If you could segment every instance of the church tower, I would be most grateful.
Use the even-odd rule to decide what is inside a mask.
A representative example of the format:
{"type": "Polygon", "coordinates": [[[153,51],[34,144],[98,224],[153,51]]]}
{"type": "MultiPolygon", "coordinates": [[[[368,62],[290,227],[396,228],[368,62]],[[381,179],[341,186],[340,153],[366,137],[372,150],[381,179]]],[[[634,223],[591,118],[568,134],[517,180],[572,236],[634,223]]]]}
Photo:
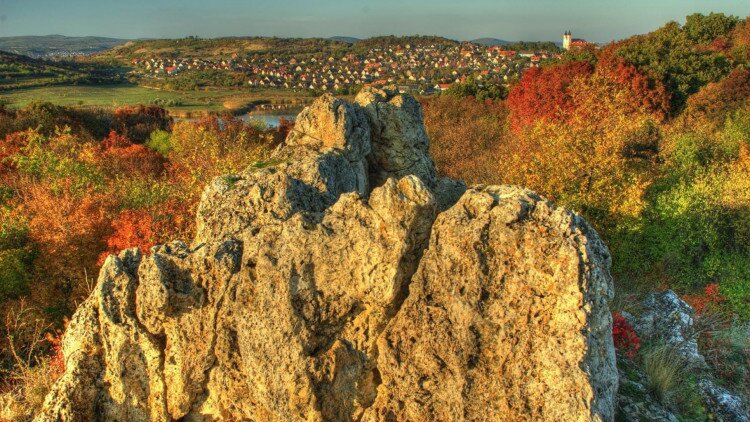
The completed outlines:
{"type": "Polygon", "coordinates": [[[564,32],[563,39],[563,49],[565,50],[569,50],[571,46],[572,37],[572,33],[569,30],[564,32]]]}

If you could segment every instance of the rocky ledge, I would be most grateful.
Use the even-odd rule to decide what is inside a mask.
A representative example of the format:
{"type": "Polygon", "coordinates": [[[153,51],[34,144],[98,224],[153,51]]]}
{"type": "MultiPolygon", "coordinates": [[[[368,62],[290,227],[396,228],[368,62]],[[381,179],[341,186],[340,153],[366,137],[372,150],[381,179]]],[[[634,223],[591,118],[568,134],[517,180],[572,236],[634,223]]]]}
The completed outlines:
{"type": "Polygon", "coordinates": [[[131,249],[106,259],[94,291],[73,316],[63,340],[66,370],[48,396],[38,421],[200,421],[223,420],[284,421],[454,421],[464,420],[613,421],[618,381],[608,305],[613,293],[609,252],[596,233],[579,215],[557,207],[530,191],[511,186],[479,186],[468,189],[460,182],[436,177],[419,103],[412,97],[385,90],[366,89],[351,103],[325,94],[299,115],[295,129],[269,162],[256,164],[240,174],[218,178],[205,189],[197,216],[197,235],[191,244],[175,242],[153,248],[147,255],[131,249]]]}

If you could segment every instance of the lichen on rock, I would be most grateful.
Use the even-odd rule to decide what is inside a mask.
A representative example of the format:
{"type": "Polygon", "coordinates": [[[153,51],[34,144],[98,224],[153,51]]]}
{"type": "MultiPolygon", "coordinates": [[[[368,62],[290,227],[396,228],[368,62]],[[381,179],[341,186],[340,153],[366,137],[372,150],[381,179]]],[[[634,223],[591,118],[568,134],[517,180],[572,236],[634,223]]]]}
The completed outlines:
{"type": "Polygon", "coordinates": [[[252,166],[241,174],[217,179],[205,188],[197,216],[197,235],[190,244],[175,242],[153,248],[148,256],[132,249],[106,259],[93,294],[77,310],[63,341],[66,369],[47,399],[37,421],[137,421],[202,420],[315,421],[541,420],[612,421],[617,381],[608,302],[612,295],[609,253],[594,230],[579,216],[554,206],[536,194],[518,187],[479,186],[467,190],[462,182],[437,178],[418,101],[390,90],[365,89],[353,104],[326,94],[301,113],[293,130],[267,166],[252,166]]]}

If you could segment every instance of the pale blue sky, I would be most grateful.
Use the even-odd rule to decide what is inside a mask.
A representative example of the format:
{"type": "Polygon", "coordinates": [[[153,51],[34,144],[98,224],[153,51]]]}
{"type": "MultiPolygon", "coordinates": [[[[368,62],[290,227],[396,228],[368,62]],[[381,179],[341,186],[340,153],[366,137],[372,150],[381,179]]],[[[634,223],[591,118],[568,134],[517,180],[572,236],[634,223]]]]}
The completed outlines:
{"type": "Polygon", "coordinates": [[[397,35],[417,34],[442,36],[462,40],[484,37],[493,37],[511,40],[557,40],[565,29],[571,29],[576,37],[603,42],[653,30],[669,20],[683,21],[686,15],[695,12],[717,11],[744,17],[750,14],[750,0],[451,0],[155,0],[0,0],[0,36],[61,34],[66,35],[96,35],[128,38],[149,37],[180,37],[190,35],[205,37],[258,35],[288,37],[326,37],[338,35],[361,37],[392,34],[397,35]]]}

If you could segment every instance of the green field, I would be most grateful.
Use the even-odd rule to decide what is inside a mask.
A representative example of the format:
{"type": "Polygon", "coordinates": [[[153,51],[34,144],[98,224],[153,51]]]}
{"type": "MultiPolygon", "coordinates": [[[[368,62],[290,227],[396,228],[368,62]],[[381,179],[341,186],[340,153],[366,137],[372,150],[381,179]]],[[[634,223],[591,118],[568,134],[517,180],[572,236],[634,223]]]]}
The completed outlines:
{"type": "Polygon", "coordinates": [[[21,107],[36,101],[50,102],[59,105],[89,107],[116,107],[125,105],[152,104],[165,104],[171,100],[173,105],[165,105],[174,114],[196,114],[229,110],[242,110],[244,106],[253,102],[266,102],[288,104],[299,104],[310,101],[310,97],[295,92],[279,90],[261,90],[219,89],[188,91],[164,91],[133,85],[101,85],[97,86],[56,86],[22,89],[0,92],[0,101],[12,108],[21,107]]]}

